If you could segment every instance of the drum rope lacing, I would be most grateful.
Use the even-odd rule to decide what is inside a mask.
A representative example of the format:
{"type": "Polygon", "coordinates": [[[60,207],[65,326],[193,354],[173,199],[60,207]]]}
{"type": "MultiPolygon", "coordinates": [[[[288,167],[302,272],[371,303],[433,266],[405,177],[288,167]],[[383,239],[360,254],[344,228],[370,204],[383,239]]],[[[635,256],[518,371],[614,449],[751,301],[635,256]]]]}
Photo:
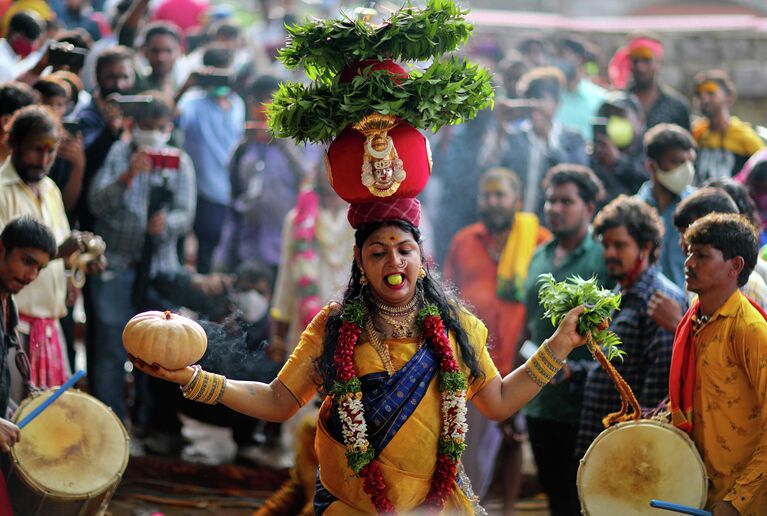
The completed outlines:
{"type": "Polygon", "coordinates": [[[32,394],[41,390],[31,382],[31,367],[29,357],[20,344],[19,345],[14,360],[18,371],[20,375],[25,392],[32,394]]]}

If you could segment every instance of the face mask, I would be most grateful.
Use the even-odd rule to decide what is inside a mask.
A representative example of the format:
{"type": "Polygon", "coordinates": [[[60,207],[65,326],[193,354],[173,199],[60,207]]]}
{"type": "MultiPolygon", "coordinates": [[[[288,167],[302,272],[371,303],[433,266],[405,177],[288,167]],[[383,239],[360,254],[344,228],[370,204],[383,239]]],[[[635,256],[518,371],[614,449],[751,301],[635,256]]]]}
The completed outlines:
{"type": "Polygon", "coordinates": [[[23,37],[19,37],[17,36],[10,44],[11,47],[16,54],[22,58],[26,57],[34,51],[34,47],[31,41],[23,37]]]}
{"type": "Polygon", "coordinates": [[[634,128],[630,121],[627,118],[615,116],[610,116],[606,128],[606,133],[609,139],[620,149],[624,149],[630,146],[634,139],[634,128]]]}
{"type": "Polygon", "coordinates": [[[210,97],[217,98],[224,97],[228,96],[231,92],[231,88],[228,86],[221,86],[211,89],[208,93],[210,97]]]}
{"type": "Polygon", "coordinates": [[[269,303],[265,297],[256,290],[249,290],[235,293],[235,302],[237,306],[242,313],[243,320],[248,323],[254,323],[262,319],[267,313],[269,303]]]}
{"type": "Polygon", "coordinates": [[[170,138],[170,133],[160,130],[144,130],[138,127],[133,130],[133,142],[140,147],[147,147],[151,148],[162,147],[166,145],[170,138]]]}
{"type": "Polygon", "coordinates": [[[670,171],[663,171],[656,165],[656,176],[659,183],[672,193],[679,194],[688,186],[692,183],[695,171],[692,161],[688,160],[670,171]]]}

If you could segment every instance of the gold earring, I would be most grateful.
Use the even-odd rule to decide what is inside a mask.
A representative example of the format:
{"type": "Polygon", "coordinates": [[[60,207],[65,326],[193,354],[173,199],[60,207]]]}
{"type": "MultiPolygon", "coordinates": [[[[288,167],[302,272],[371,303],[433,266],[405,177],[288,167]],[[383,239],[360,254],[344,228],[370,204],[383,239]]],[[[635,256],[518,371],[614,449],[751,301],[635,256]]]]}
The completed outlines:
{"type": "Polygon", "coordinates": [[[369,282],[363,269],[360,268],[360,274],[359,283],[361,287],[367,286],[369,282]]]}
{"type": "Polygon", "coordinates": [[[427,274],[424,267],[422,265],[419,270],[418,277],[418,279],[423,280],[426,276],[427,274]]]}

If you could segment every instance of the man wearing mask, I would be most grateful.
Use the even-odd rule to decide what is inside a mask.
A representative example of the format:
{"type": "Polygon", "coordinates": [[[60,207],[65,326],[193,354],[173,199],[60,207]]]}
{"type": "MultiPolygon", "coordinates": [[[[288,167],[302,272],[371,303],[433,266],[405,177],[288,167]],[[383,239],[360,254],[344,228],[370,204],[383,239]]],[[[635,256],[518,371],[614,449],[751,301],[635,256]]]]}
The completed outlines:
{"type": "Polygon", "coordinates": [[[695,95],[704,118],[697,119],[691,131],[698,145],[698,155],[696,165],[696,184],[700,185],[711,179],[728,178],[739,172],[751,155],[764,147],[764,143],[754,130],[751,125],[730,114],[730,107],[735,100],[736,94],[735,85],[724,70],[710,70],[695,74],[695,95]]]}
{"type": "MultiPolygon", "coordinates": [[[[558,282],[574,274],[586,278],[596,276],[604,286],[607,281],[602,246],[592,238],[590,223],[598,202],[602,199],[604,191],[600,180],[589,168],[577,165],[563,164],[549,170],[544,180],[546,224],[554,236],[553,240],[538,247],[531,261],[525,286],[525,301],[530,341],[542,342],[553,334],[555,328],[543,314],[544,310],[539,303],[537,279],[541,273],[551,273],[558,282]]],[[[576,486],[577,465],[575,451],[586,373],[595,364],[588,351],[582,348],[570,354],[561,374],[549,384],[523,409],[540,482],[548,497],[551,514],[555,516],[580,514],[580,509],[576,486]]]]}
{"type": "Polygon", "coordinates": [[[663,45],[657,36],[647,34],[631,35],[627,45],[620,49],[610,62],[609,73],[611,81],[616,88],[626,88],[638,98],[643,109],[646,125],[649,129],[660,123],[673,123],[689,131],[690,127],[690,117],[688,104],[681,96],[659,80],[659,71],[663,61],[664,53],[663,45]]]}
{"type": "Polygon", "coordinates": [[[26,69],[21,62],[32,54],[38,47],[43,36],[45,23],[39,15],[33,11],[22,11],[13,15],[10,19],[7,36],[0,40],[0,82],[14,79],[26,69]]]}
{"type": "MultiPolygon", "coordinates": [[[[47,175],[55,159],[58,143],[61,138],[61,129],[58,122],[47,108],[34,105],[19,109],[12,119],[8,138],[12,153],[0,170],[0,226],[21,215],[30,215],[46,224],[52,230],[59,248],[55,258],[68,259],[73,252],[86,250],[83,244],[91,238],[90,234],[70,231],[60,191],[47,175]]],[[[65,358],[64,340],[57,320],[66,314],[67,279],[63,260],[54,259],[27,288],[16,297],[20,320],[18,331],[24,350],[35,350],[30,355],[32,384],[41,388],[59,385],[66,380],[68,368],[65,358]]],[[[21,379],[17,379],[12,387],[12,398],[17,402],[26,395],[21,387],[21,379]]],[[[102,267],[104,262],[94,264],[93,272],[102,267]]]]}
{"type": "MultiPolygon", "coordinates": [[[[118,46],[104,51],[99,56],[96,63],[96,75],[98,87],[90,103],[74,114],[78,119],[85,149],[86,165],[82,186],[82,192],[87,192],[94,177],[102,165],[113,144],[119,139],[123,128],[123,114],[115,103],[106,101],[112,94],[126,94],[132,91],[135,81],[135,72],[133,66],[134,55],[132,50],[126,47],[118,46]]],[[[94,224],[93,215],[89,209],[85,194],[79,198],[76,212],[80,228],[91,230],[94,224]]]]}
{"type": "Polygon", "coordinates": [[[87,347],[91,392],[114,410],[121,419],[125,418],[123,395],[123,368],[126,357],[122,342],[122,328],[138,310],[165,308],[160,301],[153,305],[152,277],[161,272],[174,271],[180,267],[176,244],[178,238],[190,229],[195,209],[194,169],[190,157],[167,146],[172,127],[173,105],[158,92],[148,92],[153,100],[137,112],[129,140],[116,142],[112,147],[103,166],[94,179],[88,194],[88,201],[95,218],[95,226],[106,242],[109,268],[86,284],[95,308],[93,315],[94,334],[87,347]]]}
{"type": "MultiPolygon", "coordinates": [[[[655,408],[668,395],[668,382],[674,332],[657,325],[648,312],[648,302],[657,291],[674,300],[681,308],[686,305],[685,293],[661,273],[656,264],[658,250],[662,242],[663,225],[655,209],[639,199],[622,195],[605,206],[594,218],[594,232],[604,248],[604,257],[609,276],[619,282],[615,289],[621,296],[620,308],[610,323],[610,328],[620,339],[627,356],[622,360],[614,362],[616,369],[631,387],[641,407],[655,408]]],[[[587,374],[575,458],[581,458],[598,434],[604,430],[602,420],[606,415],[621,410],[621,401],[612,379],[604,369],[596,365],[587,374]]]]}
{"type": "Polygon", "coordinates": [[[557,67],[563,71],[566,81],[566,87],[562,93],[560,104],[555,116],[555,120],[562,125],[578,130],[582,137],[588,142],[592,142],[592,120],[603,101],[606,91],[601,87],[593,83],[586,75],[584,65],[589,59],[588,43],[576,36],[567,36],[557,43],[558,57],[555,62],[557,67]]]}
{"type": "MultiPolygon", "coordinates": [[[[503,168],[490,168],[480,178],[477,205],[480,222],[464,227],[452,240],[444,265],[444,278],[455,285],[488,327],[488,334],[492,342],[490,353],[501,374],[506,374],[513,369],[517,355],[520,335],[524,330],[526,313],[523,296],[523,288],[531,258],[536,247],[550,239],[551,234],[541,226],[535,215],[518,211],[520,203],[520,181],[513,171],[503,168]]],[[[502,432],[499,425],[481,416],[473,406],[469,406],[467,418],[470,429],[467,440],[468,446],[462,460],[475,492],[481,498],[486,495],[491,483],[496,461],[502,470],[502,482],[506,489],[504,493],[504,506],[510,510],[518,493],[521,479],[521,447],[511,419],[503,425],[508,432],[502,432]],[[504,442],[503,433],[510,437],[504,442]]]]}
{"type": "MultiPolygon", "coordinates": [[[[241,98],[227,86],[205,86],[184,96],[187,89],[200,82],[202,75],[194,72],[177,96],[182,97],[179,103],[179,127],[184,135],[184,146],[196,166],[197,196],[197,211],[194,224],[194,231],[198,241],[197,270],[201,273],[211,272],[213,253],[219,242],[232,199],[231,183],[229,177],[229,164],[232,153],[244,132],[245,106],[241,98]]],[[[233,53],[229,48],[219,45],[212,45],[204,51],[203,64],[221,71],[227,71],[231,65],[233,53]]]]}
{"type": "Polygon", "coordinates": [[[644,148],[650,179],[641,186],[636,196],[657,210],[662,220],[665,230],[658,265],[662,273],[681,289],[685,289],[684,268],[685,255],[678,244],[680,236],[673,223],[674,210],[680,202],[695,190],[691,185],[694,177],[695,143],[688,131],[676,125],[670,124],[660,124],[647,131],[644,137],[644,148]]]}
{"type": "Polygon", "coordinates": [[[594,144],[591,159],[592,168],[605,185],[606,199],[613,199],[622,194],[634,195],[648,178],[641,138],[644,131],[642,108],[635,96],[623,91],[614,91],[607,94],[593,121],[594,144]]]}

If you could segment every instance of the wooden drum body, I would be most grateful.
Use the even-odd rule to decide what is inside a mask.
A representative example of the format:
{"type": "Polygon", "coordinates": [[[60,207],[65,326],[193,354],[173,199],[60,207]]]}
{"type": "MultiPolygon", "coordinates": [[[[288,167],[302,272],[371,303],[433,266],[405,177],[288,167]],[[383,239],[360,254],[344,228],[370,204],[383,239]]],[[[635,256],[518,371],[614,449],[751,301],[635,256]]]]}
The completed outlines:
{"type": "MultiPolygon", "coordinates": [[[[7,481],[14,514],[27,516],[89,516],[103,513],[127,466],[129,452],[127,432],[119,420],[108,407],[90,395],[70,389],[22,430],[20,442],[13,447],[11,454],[12,462],[7,481]]],[[[14,421],[18,422],[52,394],[54,390],[47,390],[24,400],[14,415],[14,421]]]]}
{"type": "Polygon", "coordinates": [[[705,467],[692,441],[685,433],[669,424],[653,420],[637,420],[618,424],[605,430],[594,440],[581,461],[577,477],[577,485],[583,514],[593,516],[612,516],[657,515],[658,511],[648,505],[651,499],[657,499],[702,509],[706,501],[708,480],[705,471],[705,467]]]}

